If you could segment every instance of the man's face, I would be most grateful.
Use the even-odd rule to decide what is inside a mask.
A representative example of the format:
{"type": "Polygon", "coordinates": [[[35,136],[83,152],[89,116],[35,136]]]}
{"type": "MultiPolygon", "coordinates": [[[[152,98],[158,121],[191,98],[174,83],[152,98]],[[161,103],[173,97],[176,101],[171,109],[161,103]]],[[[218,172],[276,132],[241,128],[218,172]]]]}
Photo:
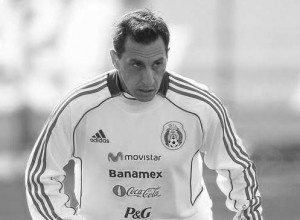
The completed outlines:
{"type": "Polygon", "coordinates": [[[114,65],[117,69],[119,73],[122,85],[126,92],[130,94],[138,100],[144,102],[152,100],[159,89],[162,79],[164,75],[167,63],[167,56],[165,46],[163,41],[160,37],[155,41],[146,45],[137,43],[130,38],[127,38],[125,42],[125,50],[120,58],[118,58],[115,51],[111,51],[111,55],[113,60],[114,65]]]}

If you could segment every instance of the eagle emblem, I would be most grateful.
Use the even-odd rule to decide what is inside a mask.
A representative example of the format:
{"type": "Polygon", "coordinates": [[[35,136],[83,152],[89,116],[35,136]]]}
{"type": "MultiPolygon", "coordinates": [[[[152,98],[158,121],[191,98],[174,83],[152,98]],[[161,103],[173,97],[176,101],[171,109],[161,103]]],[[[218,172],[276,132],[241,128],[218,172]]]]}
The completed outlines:
{"type": "Polygon", "coordinates": [[[172,150],[176,150],[182,147],[185,141],[186,137],[186,135],[182,124],[178,122],[174,121],[173,121],[166,123],[163,127],[162,135],[161,136],[161,140],[164,146],[168,149],[172,150]]]}

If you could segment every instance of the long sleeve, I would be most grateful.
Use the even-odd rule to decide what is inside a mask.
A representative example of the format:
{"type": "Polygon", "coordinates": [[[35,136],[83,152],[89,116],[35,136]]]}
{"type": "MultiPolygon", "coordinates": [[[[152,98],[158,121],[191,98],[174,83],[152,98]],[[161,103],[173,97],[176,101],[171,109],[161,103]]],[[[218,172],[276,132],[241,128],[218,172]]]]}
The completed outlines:
{"type": "Polygon", "coordinates": [[[219,100],[215,99],[216,100],[214,108],[210,107],[208,120],[205,125],[206,126],[203,147],[205,154],[204,161],[209,168],[217,171],[217,183],[222,192],[227,196],[226,205],[229,210],[236,212],[234,220],[253,220],[262,219],[261,195],[258,189],[258,184],[255,167],[254,163],[249,159],[241,140],[237,135],[231,120],[228,115],[226,110],[219,100]]]}
{"type": "Polygon", "coordinates": [[[26,193],[28,205],[31,215],[34,220],[77,220],[81,219],[76,213],[74,209],[67,206],[69,199],[68,195],[64,194],[63,181],[66,176],[63,168],[71,158],[72,153],[71,130],[70,115],[67,108],[63,107],[56,110],[46,124],[39,137],[28,160],[25,176],[26,193]]]}

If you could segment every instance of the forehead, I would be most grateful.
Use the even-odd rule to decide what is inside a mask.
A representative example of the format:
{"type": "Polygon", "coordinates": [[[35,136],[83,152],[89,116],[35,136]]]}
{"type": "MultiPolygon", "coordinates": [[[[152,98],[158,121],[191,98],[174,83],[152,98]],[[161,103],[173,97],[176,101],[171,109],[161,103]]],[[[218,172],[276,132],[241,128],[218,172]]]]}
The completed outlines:
{"type": "Polygon", "coordinates": [[[127,57],[125,58],[140,59],[149,59],[154,58],[152,59],[164,57],[166,56],[166,52],[164,43],[161,37],[160,36],[157,40],[151,43],[145,45],[145,44],[138,43],[131,39],[132,38],[127,38],[125,42],[125,50],[122,56],[127,57]]]}

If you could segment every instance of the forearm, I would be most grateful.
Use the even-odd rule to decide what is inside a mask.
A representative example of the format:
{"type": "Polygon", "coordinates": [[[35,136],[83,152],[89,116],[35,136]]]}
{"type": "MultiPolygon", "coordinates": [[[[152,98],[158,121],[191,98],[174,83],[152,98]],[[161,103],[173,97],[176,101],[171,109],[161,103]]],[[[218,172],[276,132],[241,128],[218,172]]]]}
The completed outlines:
{"type": "Polygon", "coordinates": [[[249,161],[250,166],[244,169],[238,166],[229,170],[217,170],[218,174],[217,183],[222,192],[226,195],[226,205],[228,209],[237,213],[234,219],[243,220],[243,219],[252,220],[262,219],[262,215],[261,196],[259,191],[257,178],[255,168],[252,162],[249,161]]]}
{"type": "Polygon", "coordinates": [[[238,135],[236,133],[233,125],[225,110],[224,111],[223,119],[220,114],[212,114],[211,120],[207,128],[206,141],[204,147],[206,165],[210,168],[217,171],[218,175],[217,180],[218,185],[221,190],[227,197],[226,206],[232,211],[238,212],[237,213],[236,217],[241,217],[241,219],[262,219],[261,215],[262,211],[261,204],[261,197],[259,191],[255,165],[250,159],[242,142],[238,135]]]}
{"type": "Polygon", "coordinates": [[[57,170],[49,169],[44,165],[42,158],[35,160],[32,159],[37,157],[30,157],[28,164],[26,171],[26,180],[25,178],[26,193],[29,210],[31,214],[33,220],[38,220],[45,219],[49,220],[56,219],[64,219],[76,220],[81,219],[76,215],[76,211],[72,208],[67,207],[67,202],[69,201],[69,197],[64,193],[63,182],[65,175],[63,170],[57,170]]]}
{"type": "Polygon", "coordinates": [[[262,197],[258,196],[253,199],[249,201],[249,203],[248,207],[245,206],[242,210],[237,212],[236,217],[235,215],[234,220],[261,220],[263,219],[262,214],[261,198],[262,197]]]}
{"type": "Polygon", "coordinates": [[[34,147],[28,161],[25,174],[25,183],[28,206],[33,219],[38,220],[44,219],[49,220],[64,220],[68,219],[73,220],[81,219],[76,215],[76,211],[72,208],[67,207],[67,202],[69,201],[69,197],[64,192],[64,188],[63,181],[66,175],[66,174],[63,168],[68,162],[71,159],[72,153],[70,133],[68,129],[70,124],[68,115],[62,113],[58,119],[59,115],[55,115],[48,120],[48,122],[43,129],[34,147]]]}

